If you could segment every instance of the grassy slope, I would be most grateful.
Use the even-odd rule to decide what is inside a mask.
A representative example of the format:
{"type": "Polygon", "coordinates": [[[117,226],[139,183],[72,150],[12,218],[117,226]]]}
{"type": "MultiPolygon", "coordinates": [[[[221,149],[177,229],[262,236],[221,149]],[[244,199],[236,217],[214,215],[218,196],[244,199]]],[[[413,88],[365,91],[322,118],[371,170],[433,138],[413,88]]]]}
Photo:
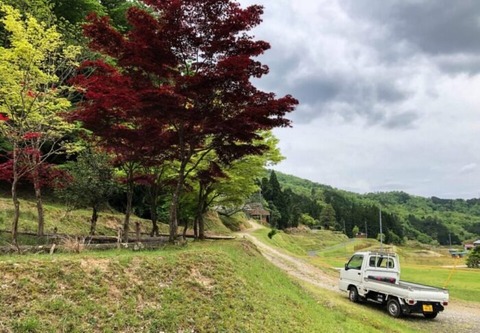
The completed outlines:
{"type": "MultiPolygon", "coordinates": [[[[56,227],[58,234],[81,235],[85,236],[89,234],[90,226],[91,210],[85,209],[79,209],[68,212],[65,206],[56,202],[51,197],[47,196],[44,198],[45,232],[50,235],[56,227]]],[[[20,201],[21,212],[19,223],[19,231],[36,233],[37,228],[37,214],[35,201],[31,196],[23,195],[20,201]]],[[[11,223],[13,216],[13,208],[12,201],[5,189],[0,190],[0,230],[8,232],[6,233],[0,233],[0,246],[8,244],[10,240],[9,232],[11,228],[11,223]]],[[[97,235],[105,235],[116,236],[118,228],[123,226],[124,214],[110,211],[104,211],[99,213],[99,218],[97,224],[97,235]]],[[[225,235],[231,234],[231,230],[225,227],[216,214],[207,214],[206,219],[206,233],[225,235]]],[[[130,223],[130,231],[134,232],[135,223],[140,222],[141,232],[149,233],[151,229],[151,221],[132,216],[130,223]]],[[[43,241],[32,237],[20,236],[19,243],[23,245],[32,245],[43,241]]],[[[160,232],[168,234],[169,230],[167,224],[159,223],[160,232]]],[[[179,232],[183,232],[183,227],[179,227],[179,232]]]]}
{"type": "Polygon", "coordinates": [[[161,332],[328,332],[409,332],[408,324],[400,323],[393,325],[393,320],[383,315],[377,318],[366,309],[359,311],[351,311],[343,298],[332,299],[333,294],[316,291],[314,296],[266,261],[250,243],[245,241],[191,243],[183,248],[165,248],[159,251],[145,252],[116,251],[75,255],[0,257],[0,269],[2,276],[0,299],[0,331],[25,332],[161,332]]]}

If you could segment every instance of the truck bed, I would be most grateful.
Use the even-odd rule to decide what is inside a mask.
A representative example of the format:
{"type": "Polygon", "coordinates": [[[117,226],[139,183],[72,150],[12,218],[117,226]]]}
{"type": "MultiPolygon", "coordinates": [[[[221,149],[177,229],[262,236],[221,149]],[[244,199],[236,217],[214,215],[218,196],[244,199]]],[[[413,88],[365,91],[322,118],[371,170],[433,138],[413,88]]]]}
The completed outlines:
{"type": "Polygon", "coordinates": [[[427,301],[440,301],[448,300],[448,291],[445,289],[414,283],[400,280],[398,283],[393,283],[367,277],[364,284],[365,289],[390,295],[400,296],[404,298],[409,298],[427,301]]]}

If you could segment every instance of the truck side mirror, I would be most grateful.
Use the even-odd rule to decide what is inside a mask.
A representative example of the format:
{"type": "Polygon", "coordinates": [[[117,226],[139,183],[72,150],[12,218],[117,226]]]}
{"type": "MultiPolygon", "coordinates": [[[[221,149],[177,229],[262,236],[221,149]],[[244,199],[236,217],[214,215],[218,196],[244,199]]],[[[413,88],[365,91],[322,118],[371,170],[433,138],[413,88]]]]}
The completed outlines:
{"type": "Polygon", "coordinates": [[[346,263],[344,264],[345,270],[346,270],[350,269],[348,267],[348,263],[346,263]]]}

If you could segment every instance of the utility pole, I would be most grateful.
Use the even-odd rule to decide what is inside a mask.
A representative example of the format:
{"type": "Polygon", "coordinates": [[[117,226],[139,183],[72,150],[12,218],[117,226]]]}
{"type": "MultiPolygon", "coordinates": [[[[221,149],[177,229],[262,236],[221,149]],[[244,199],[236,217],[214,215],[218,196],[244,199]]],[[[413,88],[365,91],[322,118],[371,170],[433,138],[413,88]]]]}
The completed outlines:
{"type": "Polygon", "coordinates": [[[381,250],[383,250],[383,236],[382,223],[382,219],[381,208],[379,208],[379,215],[380,231],[380,236],[381,246],[381,250]]]}
{"type": "Polygon", "coordinates": [[[365,223],[365,237],[368,238],[368,226],[366,220],[365,223]]]}

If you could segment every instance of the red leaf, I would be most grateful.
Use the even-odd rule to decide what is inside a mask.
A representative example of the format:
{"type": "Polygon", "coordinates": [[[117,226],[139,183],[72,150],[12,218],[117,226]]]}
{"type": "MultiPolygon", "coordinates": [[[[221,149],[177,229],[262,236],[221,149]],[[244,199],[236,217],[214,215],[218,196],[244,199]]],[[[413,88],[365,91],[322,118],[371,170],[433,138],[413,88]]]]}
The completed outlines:
{"type": "Polygon", "coordinates": [[[42,136],[42,133],[38,132],[27,132],[23,137],[23,139],[28,140],[34,139],[38,138],[42,136]]]}

